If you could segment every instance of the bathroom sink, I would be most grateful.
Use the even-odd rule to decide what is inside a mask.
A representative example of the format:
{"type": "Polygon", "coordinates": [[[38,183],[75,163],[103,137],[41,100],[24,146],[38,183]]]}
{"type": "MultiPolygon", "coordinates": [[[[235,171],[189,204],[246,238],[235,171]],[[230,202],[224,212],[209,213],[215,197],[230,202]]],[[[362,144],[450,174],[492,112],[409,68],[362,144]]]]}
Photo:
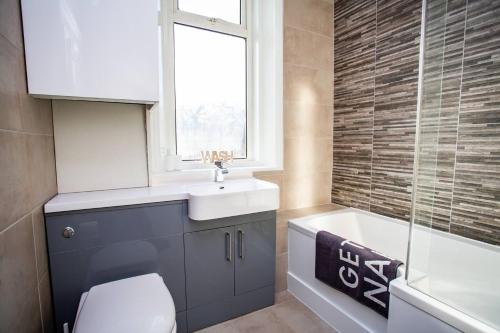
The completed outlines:
{"type": "Polygon", "coordinates": [[[212,182],[193,185],[187,188],[188,196],[188,215],[193,220],[207,220],[274,210],[279,209],[279,187],[275,184],[253,178],[248,178],[244,179],[239,179],[229,180],[219,183],[212,182]]]}

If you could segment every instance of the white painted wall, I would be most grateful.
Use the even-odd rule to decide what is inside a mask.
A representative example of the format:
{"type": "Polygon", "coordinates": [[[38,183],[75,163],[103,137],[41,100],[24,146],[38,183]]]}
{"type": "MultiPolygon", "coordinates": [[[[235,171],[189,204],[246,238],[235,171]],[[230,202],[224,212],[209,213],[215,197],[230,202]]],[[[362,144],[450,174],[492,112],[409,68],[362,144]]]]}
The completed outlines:
{"type": "Polygon", "coordinates": [[[53,100],[53,114],[58,191],[62,193],[148,186],[148,175],[144,105],[114,103],[53,100]]]}

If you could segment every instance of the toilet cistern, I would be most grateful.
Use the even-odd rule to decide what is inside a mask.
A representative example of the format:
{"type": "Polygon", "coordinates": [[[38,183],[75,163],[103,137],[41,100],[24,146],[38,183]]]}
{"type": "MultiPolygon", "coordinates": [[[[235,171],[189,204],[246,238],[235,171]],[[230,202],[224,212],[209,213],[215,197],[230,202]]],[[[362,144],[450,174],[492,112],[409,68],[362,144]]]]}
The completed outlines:
{"type": "Polygon", "coordinates": [[[223,162],[221,161],[215,161],[215,167],[216,165],[214,180],[216,182],[223,182],[224,180],[224,175],[229,173],[228,169],[223,166],[223,162]]]}

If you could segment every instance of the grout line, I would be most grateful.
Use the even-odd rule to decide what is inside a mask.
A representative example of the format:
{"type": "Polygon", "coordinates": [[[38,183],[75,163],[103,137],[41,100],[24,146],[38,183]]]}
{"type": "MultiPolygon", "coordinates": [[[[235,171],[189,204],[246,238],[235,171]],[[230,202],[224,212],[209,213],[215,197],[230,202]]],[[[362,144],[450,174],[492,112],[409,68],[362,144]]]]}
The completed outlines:
{"type": "Polygon", "coordinates": [[[33,214],[31,212],[31,225],[32,229],[33,241],[35,257],[35,265],[36,269],[37,283],[41,282],[40,281],[40,276],[38,275],[39,269],[38,271],[39,265],[37,255],[37,244],[35,234],[35,230],[33,218],[33,214]]]}
{"type": "Polygon", "coordinates": [[[0,229],[0,234],[1,234],[7,231],[12,228],[27,217],[28,215],[32,214],[34,210],[32,210],[27,213],[23,215],[19,218],[13,222],[13,223],[1,230],[0,229]]]}
{"type": "Polygon", "coordinates": [[[39,275],[39,265],[37,253],[37,245],[35,233],[35,229],[33,215],[33,211],[31,214],[31,224],[33,240],[34,252],[35,261],[36,277],[38,302],[38,306],[40,314],[40,322],[42,327],[42,332],[44,332],[44,324],[42,307],[42,303],[40,289],[40,285],[41,279],[39,275]]]}
{"type": "Polygon", "coordinates": [[[333,39],[333,33],[332,35],[328,35],[315,31],[309,30],[305,28],[297,26],[290,24],[285,23],[284,26],[284,31],[287,27],[290,28],[295,29],[301,31],[306,32],[319,36],[326,38],[333,39]]]}
{"type": "Polygon", "coordinates": [[[460,120],[460,114],[462,98],[463,84],[464,68],[464,64],[466,41],[466,36],[468,16],[468,2],[470,1],[466,0],[465,9],[465,18],[463,38],[462,57],[460,85],[459,106],[458,104],[457,121],[456,133],[455,152],[453,170],[453,176],[452,180],[453,182],[451,194],[450,209],[449,217],[448,232],[451,233],[452,216],[453,208],[453,204],[455,183],[456,169],[458,150],[458,143],[460,120]]]}
{"type": "Polygon", "coordinates": [[[52,195],[47,199],[41,201],[35,204],[32,209],[23,215],[22,215],[16,220],[8,226],[3,229],[0,230],[0,234],[4,233],[5,232],[13,227],[29,215],[34,213],[37,208],[41,208],[43,213],[45,211],[43,210],[45,203],[46,203],[57,194],[57,193],[53,195],[52,195]]]}
{"type": "Polygon", "coordinates": [[[309,30],[304,28],[288,24],[285,24],[284,27],[287,28],[287,27],[293,29],[303,32],[305,32],[321,37],[328,39],[334,39],[333,34],[329,35],[328,35],[314,31],[309,30]]]}
{"type": "Polygon", "coordinates": [[[22,134],[36,136],[40,136],[53,137],[53,135],[51,134],[35,133],[21,130],[17,130],[3,129],[0,128],[0,133],[5,132],[5,133],[22,134]]]}
{"type": "MultiPolygon", "coordinates": [[[[18,52],[22,53],[24,56],[24,50],[23,45],[19,46],[15,45],[13,41],[12,41],[4,34],[0,32],[0,38],[2,38],[8,43],[18,52]]],[[[21,36],[22,40],[24,38],[23,35],[22,30],[21,32],[21,36]]],[[[23,41],[24,43],[24,40],[23,41]]]]}
{"type": "MultiPolygon", "coordinates": [[[[283,66],[293,66],[307,69],[316,70],[331,70],[331,66],[319,67],[310,66],[310,65],[299,64],[292,62],[287,61],[283,61],[283,66]]],[[[332,83],[333,81],[333,74],[332,76],[332,83]]]]}

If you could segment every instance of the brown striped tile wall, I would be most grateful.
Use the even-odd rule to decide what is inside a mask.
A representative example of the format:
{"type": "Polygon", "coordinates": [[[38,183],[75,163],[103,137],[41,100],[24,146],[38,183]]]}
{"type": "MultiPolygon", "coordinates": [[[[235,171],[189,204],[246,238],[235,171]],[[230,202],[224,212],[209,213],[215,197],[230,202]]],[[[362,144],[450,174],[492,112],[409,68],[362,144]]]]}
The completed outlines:
{"type": "MultiPolygon", "coordinates": [[[[416,222],[442,230],[494,244],[500,244],[500,32],[500,1],[480,0],[428,0],[426,11],[425,45],[418,174],[416,182],[416,222]]],[[[406,220],[410,218],[417,92],[417,80],[420,19],[419,1],[400,0],[356,1],[337,0],[335,4],[335,88],[332,202],[354,206],[406,220]],[[365,55],[360,50],[372,54],[364,67],[351,60],[365,55]],[[349,73],[362,70],[365,76],[354,79],[349,73]],[[352,10],[353,5],[364,9],[361,22],[359,11],[352,10]],[[348,98],[363,90],[362,99],[348,98]],[[339,49],[342,42],[351,44],[350,48],[339,49]],[[346,113],[350,121],[346,126],[346,113]]]]}
{"type": "Polygon", "coordinates": [[[417,98],[420,28],[421,5],[419,1],[407,0],[377,0],[376,4],[377,8],[377,27],[374,126],[370,210],[375,212],[394,217],[409,219],[410,215],[411,189],[413,173],[413,159],[417,98]]]}
{"type": "Polygon", "coordinates": [[[336,0],[335,4],[334,31],[334,124],[332,202],[374,211],[385,215],[408,219],[410,213],[411,191],[418,75],[418,58],[420,23],[420,6],[417,1],[407,0],[336,0]]]}
{"type": "Polygon", "coordinates": [[[372,152],[375,73],[376,14],[376,8],[371,1],[359,0],[336,0],[335,4],[334,37],[334,93],[333,154],[332,195],[333,201],[345,205],[365,209],[369,208],[372,152]]]}
{"type": "Polygon", "coordinates": [[[418,223],[429,225],[441,230],[449,231],[450,212],[455,162],[456,141],[460,98],[460,87],[461,83],[465,20],[465,8],[466,0],[432,0],[428,2],[425,54],[424,85],[421,119],[421,139],[419,165],[416,215],[418,223]]]}
{"type": "Polygon", "coordinates": [[[451,212],[451,232],[500,245],[500,1],[468,0],[464,50],[463,68],[458,126],[455,174],[451,212]]]}

